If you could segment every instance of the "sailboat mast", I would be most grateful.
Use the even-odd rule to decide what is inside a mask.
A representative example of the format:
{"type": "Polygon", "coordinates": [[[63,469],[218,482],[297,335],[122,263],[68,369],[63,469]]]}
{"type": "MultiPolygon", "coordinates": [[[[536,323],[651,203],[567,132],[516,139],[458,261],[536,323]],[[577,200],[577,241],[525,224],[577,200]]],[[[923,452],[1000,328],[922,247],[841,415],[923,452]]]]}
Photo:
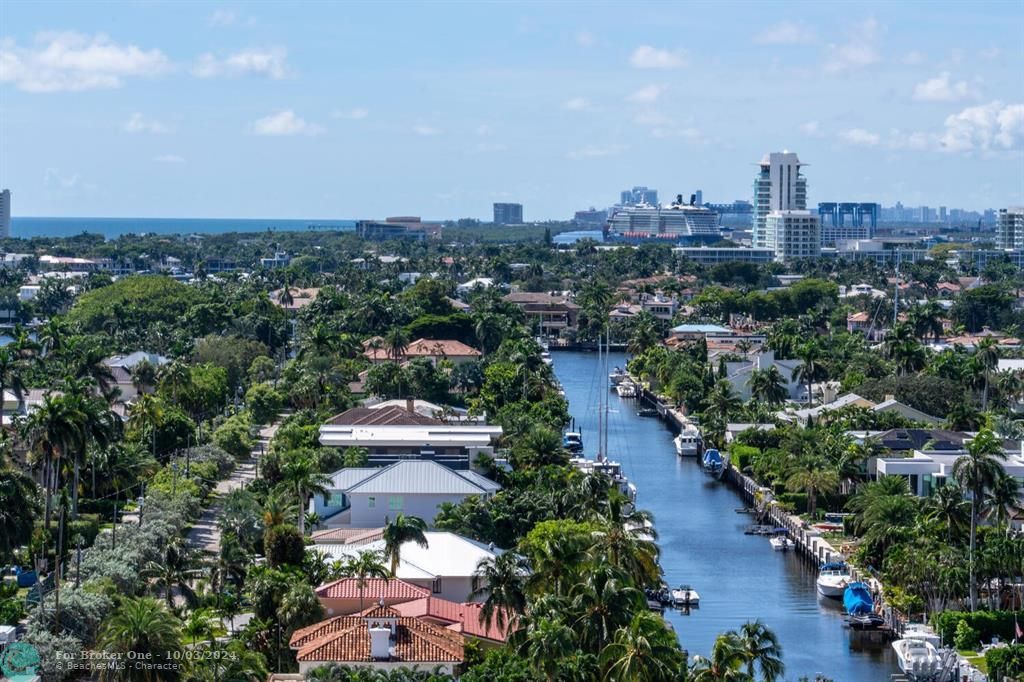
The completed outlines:
{"type": "MultiPolygon", "coordinates": [[[[608,445],[609,421],[610,399],[609,391],[605,391],[606,398],[605,405],[605,410],[603,442],[602,450],[606,459],[608,456],[608,445]]],[[[608,376],[608,370],[610,351],[610,325],[606,332],[606,342],[605,365],[602,371],[604,376],[608,376]]],[[[607,324],[607,318],[604,323],[607,324]]]]}
{"type": "Polygon", "coordinates": [[[603,386],[603,379],[602,375],[603,371],[601,344],[601,337],[599,331],[598,344],[598,355],[597,370],[599,374],[598,383],[599,391],[597,446],[596,459],[600,460],[602,453],[603,443],[602,436],[604,429],[603,418],[604,420],[604,401],[607,390],[600,390],[603,386]]]}

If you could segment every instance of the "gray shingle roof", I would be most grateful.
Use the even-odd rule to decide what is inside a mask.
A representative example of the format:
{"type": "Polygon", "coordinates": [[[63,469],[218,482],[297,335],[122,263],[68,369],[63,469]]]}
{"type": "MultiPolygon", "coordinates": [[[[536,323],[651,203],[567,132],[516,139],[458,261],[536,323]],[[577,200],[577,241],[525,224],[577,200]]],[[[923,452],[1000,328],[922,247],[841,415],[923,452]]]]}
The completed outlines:
{"type": "Polygon", "coordinates": [[[488,494],[501,488],[489,480],[487,486],[475,478],[462,475],[469,472],[457,472],[433,461],[401,461],[378,470],[372,475],[350,485],[345,491],[349,494],[430,494],[471,495],[488,494]]]}

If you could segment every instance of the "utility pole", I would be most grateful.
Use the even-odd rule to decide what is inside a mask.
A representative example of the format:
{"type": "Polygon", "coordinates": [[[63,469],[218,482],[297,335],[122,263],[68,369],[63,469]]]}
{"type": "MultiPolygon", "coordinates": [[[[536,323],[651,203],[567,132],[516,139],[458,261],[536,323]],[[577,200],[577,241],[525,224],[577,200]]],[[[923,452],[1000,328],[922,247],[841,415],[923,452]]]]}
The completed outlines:
{"type": "Polygon", "coordinates": [[[76,538],[76,545],[77,549],[76,554],[76,577],[75,584],[76,590],[80,585],[80,566],[82,551],[82,538],[80,534],[76,538]]]}
{"type": "Polygon", "coordinates": [[[112,550],[116,549],[116,537],[117,513],[117,503],[115,500],[113,515],[113,519],[111,539],[111,548],[112,550]]]}

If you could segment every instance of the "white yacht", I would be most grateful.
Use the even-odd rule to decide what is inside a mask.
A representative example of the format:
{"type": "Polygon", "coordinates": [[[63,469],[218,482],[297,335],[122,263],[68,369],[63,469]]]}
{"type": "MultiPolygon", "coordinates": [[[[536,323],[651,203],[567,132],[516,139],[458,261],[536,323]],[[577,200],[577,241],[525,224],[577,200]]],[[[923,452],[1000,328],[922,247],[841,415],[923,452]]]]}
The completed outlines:
{"type": "Polygon", "coordinates": [[[636,398],[638,393],[637,387],[632,381],[627,378],[620,382],[615,388],[616,392],[620,398],[636,398]]]}
{"type": "Polygon", "coordinates": [[[691,422],[684,423],[681,431],[675,438],[673,442],[678,456],[685,457],[698,457],[701,453],[703,444],[701,431],[691,422]]]}
{"type": "Polygon", "coordinates": [[[851,575],[848,566],[844,563],[836,562],[838,563],[827,563],[822,566],[816,581],[817,591],[823,596],[834,599],[841,599],[847,586],[851,581],[851,575]]]}
{"type": "Polygon", "coordinates": [[[780,534],[770,538],[769,541],[771,546],[774,551],[786,551],[794,547],[794,542],[785,536],[780,534]]]}
{"type": "Polygon", "coordinates": [[[615,367],[613,371],[609,375],[609,379],[610,383],[613,388],[617,386],[628,377],[628,374],[619,367],[615,367]]]}
{"type": "Polygon", "coordinates": [[[681,606],[699,606],[700,595],[688,585],[683,585],[678,588],[671,590],[670,596],[674,605],[681,606]]]}
{"type": "Polygon", "coordinates": [[[892,643],[892,646],[896,653],[899,667],[903,672],[916,678],[924,678],[939,673],[942,668],[944,659],[932,642],[925,639],[913,637],[905,637],[892,643]]]}

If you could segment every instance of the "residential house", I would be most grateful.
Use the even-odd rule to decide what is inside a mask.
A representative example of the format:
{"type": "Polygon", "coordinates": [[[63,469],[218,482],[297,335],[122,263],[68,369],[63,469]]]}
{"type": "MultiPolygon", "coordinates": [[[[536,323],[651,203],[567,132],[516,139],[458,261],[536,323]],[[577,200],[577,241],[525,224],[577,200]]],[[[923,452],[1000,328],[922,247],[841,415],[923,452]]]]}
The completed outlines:
{"type": "MultiPolygon", "coordinates": [[[[113,386],[120,390],[118,401],[127,403],[134,399],[140,392],[134,377],[134,370],[140,364],[147,362],[157,368],[171,361],[162,355],[141,351],[137,351],[126,355],[116,355],[102,361],[110,370],[114,380],[113,386]]],[[[143,387],[147,392],[151,392],[155,387],[143,387]]]]}
{"type": "Polygon", "coordinates": [[[504,300],[517,305],[538,330],[542,336],[558,338],[567,338],[574,335],[578,330],[579,307],[566,295],[559,292],[514,292],[505,296],[504,300]]]}
{"type": "MultiPolygon", "coordinates": [[[[429,591],[429,596],[456,602],[483,601],[483,595],[473,596],[480,584],[476,571],[478,564],[484,560],[491,560],[502,554],[502,550],[450,532],[426,531],[427,547],[422,547],[411,541],[402,544],[396,578],[429,591]]],[[[356,557],[364,551],[384,551],[384,539],[371,541],[352,541],[345,543],[318,543],[309,547],[310,551],[322,552],[330,560],[345,560],[356,557]]],[[[338,609],[346,605],[342,602],[337,602],[338,609]]]]}
{"type": "Polygon", "coordinates": [[[404,667],[416,667],[452,675],[457,672],[464,659],[465,638],[459,633],[420,618],[404,616],[390,607],[377,605],[357,615],[335,617],[295,631],[289,642],[290,649],[294,650],[300,673],[304,674],[315,668],[333,663],[354,667],[366,667],[385,672],[404,667]]]}
{"type": "Polygon", "coordinates": [[[370,465],[382,466],[402,461],[422,460],[435,461],[453,469],[468,469],[480,454],[493,456],[495,445],[502,434],[501,426],[479,423],[468,423],[457,414],[447,421],[424,413],[428,408],[409,398],[404,406],[390,401],[367,407],[352,408],[333,417],[319,428],[319,439],[322,446],[338,448],[359,447],[367,449],[370,465]]]}
{"type": "Polygon", "coordinates": [[[496,285],[494,279],[487,277],[478,277],[461,283],[456,286],[456,293],[460,298],[464,298],[477,289],[488,289],[496,285]]]}
{"type": "Polygon", "coordinates": [[[773,351],[765,351],[755,354],[752,359],[735,362],[726,362],[727,378],[732,385],[734,390],[741,398],[745,402],[751,398],[751,391],[750,380],[755,370],[767,370],[772,367],[776,368],[783,380],[790,400],[806,400],[806,386],[794,378],[794,372],[803,362],[799,360],[776,360],[773,351]]]}
{"type": "Polygon", "coordinates": [[[640,299],[640,305],[643,311],[648,313],[659,319],[666,321],[671,322],[679,309],[679,304],[676,298],[659,294],[641,294],[640,299]]]}
{"type": "Polygon", "coordinates": [[[315,496],[310,502],[310,511],[316,512],[326,527],[374,528],[384,526],[399,513],[424,519],[428,524],[432,524],[440,506],[445,503],[457,504],[471,496],[488,497],[502,488],[499,484],[475,472],[468,470],[453,470],[435,461],[403,460],[385,467],[346,468],[335,472],[326,486],[327,494],[315,496]]]}
{"type": "Polygon", "coordinates": [[[827,404],[802,409],[777,412],[777,417],[785,421],[795,421],[805,426],[809,419],[816,422],[827,413],[849,407],[857,407],[871,410],[876,412],[897,413],[913,422],[928,424],[940,424],[942,420],[898,401],[892,396],[886,396],[885,400],[877,403],[854,393],[848,393],[827,404]]]}
{"type": "Polygon", "coordinates": [[[889,318],[882,316],[877,317],[864,311],[847,314],[847,331],[850,333],[862,333],[867,341],[872,342],[880,342],[888,331],[887,321],[889,318]]]}
{"type": "Polygon", "coordinates": [[[438,340],[421,338],[407,344],[396,357],[392,355],[391,350],[385,346],[383,339],[376,337],[364,342],[364,356],[374,363],[382,363],[388,361],[396,361],[403,362],[418,358],[428,358],[434,365],[443,360],[447,360],[456,365],[478,361],[482,355],[480,351],[457,340],[438,340]]]}
{"type": "Polygon", "coordinates": [[[269,297],[272,303],[288,311],[295,311],[304,308],[315,301],[319,292],[319,288],[311,288],[287,287],[288,294],[286,297],[284,288],[275,290],[270,292],[269,297]]]}

